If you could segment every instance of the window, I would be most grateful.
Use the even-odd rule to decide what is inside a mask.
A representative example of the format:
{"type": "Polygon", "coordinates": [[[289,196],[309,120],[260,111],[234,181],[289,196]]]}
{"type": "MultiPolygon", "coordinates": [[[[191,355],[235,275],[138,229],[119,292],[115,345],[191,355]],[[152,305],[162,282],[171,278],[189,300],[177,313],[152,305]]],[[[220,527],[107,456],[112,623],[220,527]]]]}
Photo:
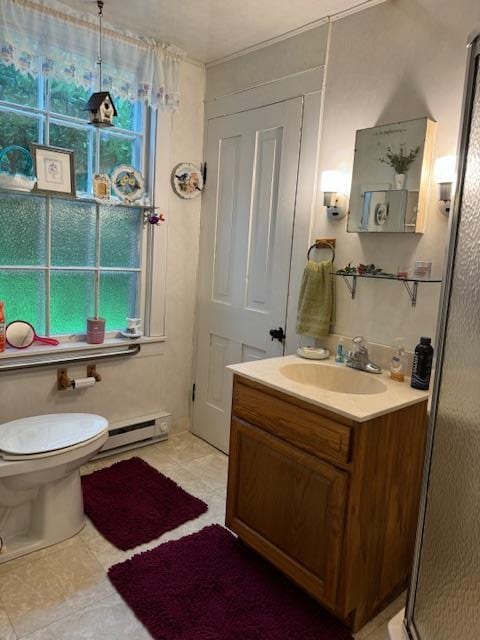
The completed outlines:
{"type": "Polygon", "coordinates": [[[143,223],[142,210],[138,207],[100,205],[91,200],[93,175],[97,172],[109,174],[117,164],[129,164],[144,172],[149,152],[147,119],[152,118],[144,103],[115,97],[118,114],[115,127],[107,130],[93,128],[87,124],[87,113],[81,110],[93,89],[92,81],[84,83],[75,78],[74,68],[71,80],[52,77],[44,73],[36,76],[21,72],[14,66],[0,63],[0,149],[13,143],[27,148],[34,142],[70,149],[75,152],[76,190],[83,200],[71,200],[52,196],[22,195],[0,190],[0,299],[5,301],[7,320],[23,319],[32,323],[40,335],[85,334],[87,317],[98,315],[107,319],[107,331],[116,332],[125,326],[125,316],[137,316],[141,312],[143,223]]]}

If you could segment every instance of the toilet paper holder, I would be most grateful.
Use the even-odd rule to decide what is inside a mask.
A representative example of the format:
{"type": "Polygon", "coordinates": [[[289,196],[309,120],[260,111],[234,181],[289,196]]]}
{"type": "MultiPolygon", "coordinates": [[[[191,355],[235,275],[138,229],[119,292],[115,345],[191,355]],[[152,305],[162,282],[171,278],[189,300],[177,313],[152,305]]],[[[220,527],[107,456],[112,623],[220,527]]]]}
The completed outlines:
{"type": "MultiPolygon", "coordinates": [[[[57,387],[59,391],[65,390],[70,388],[75,389],[76,387],[76,380],[68,376],[68,368],[62,368],[57,370],[57,387]]],[[[102,381],[102,377],[96,370],[96,364],[92,364],[87,366],[87,378],[93,378],[95,381],[95,383],[102,381]]]]}

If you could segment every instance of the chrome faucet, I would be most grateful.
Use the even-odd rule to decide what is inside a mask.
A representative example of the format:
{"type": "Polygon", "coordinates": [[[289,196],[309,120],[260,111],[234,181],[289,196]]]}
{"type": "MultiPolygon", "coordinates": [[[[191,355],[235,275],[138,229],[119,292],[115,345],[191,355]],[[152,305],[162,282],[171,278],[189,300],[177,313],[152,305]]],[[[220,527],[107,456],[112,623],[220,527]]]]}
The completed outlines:
{"type": "Polygon", "coordinates": [[[377,365],[369,360],[367,343],[362,336],[358,336],[353,339],[353,349],[347,353],[346,360],[346,366],[356,369],[372,373],[380,374],[383,370],[377,365]]]}

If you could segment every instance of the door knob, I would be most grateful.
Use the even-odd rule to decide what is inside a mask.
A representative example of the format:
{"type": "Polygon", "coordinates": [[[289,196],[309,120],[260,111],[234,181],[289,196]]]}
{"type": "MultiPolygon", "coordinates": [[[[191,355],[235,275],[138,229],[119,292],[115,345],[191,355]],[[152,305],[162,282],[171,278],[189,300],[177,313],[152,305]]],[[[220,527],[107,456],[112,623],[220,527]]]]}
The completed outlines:
{"type": "Polygon", "coordinates": [[[282,343],[284,342],[286,336],[282,327],[277,328],[279,329],[273,329],[269,331],[270,337],[271,335],[271,340],[277,340],[282,343]]]}

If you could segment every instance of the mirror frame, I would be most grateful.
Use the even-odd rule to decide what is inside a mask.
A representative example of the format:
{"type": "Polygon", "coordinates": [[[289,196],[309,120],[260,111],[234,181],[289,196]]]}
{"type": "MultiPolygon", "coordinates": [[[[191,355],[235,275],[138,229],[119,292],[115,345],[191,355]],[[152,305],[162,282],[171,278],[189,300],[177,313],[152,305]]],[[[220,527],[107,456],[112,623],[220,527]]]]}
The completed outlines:
{"type": "MultiPolygon", "coordinates": [[[[375,234],[390,233],[411,235],[424,233],[426,226],[428,198],[432,175],[433,159],[437,126],[437,122],[428,117],[422,117],[399,122],[395,122],[357,130],[355,140],[354,160],[351,191],[350,196],[350,207],[347,220],[347,233],[368,233],[375,234]],[[375,231],[359,228],[351,228],[352,214],[352,208],[358,200],[358,192],[354,193],[354,187],[359,180],[354,179],[359,170],[359,137],[367,131],[382,130],[396,129],[407,124],[421,121],[425,121],[425,131],[421,161],[420,182],[418,194],[418,200],[415,221],[411,230],[405,230],[405,225],[403,231],[375,231]]],[[[380,182],[373,174],[370,183],[374,184],[380,182]]],[[[362,178],[364,184],[366,179],[362,178]]],[[[392,188],[390,192],[396,191],[392,188]]]]}

